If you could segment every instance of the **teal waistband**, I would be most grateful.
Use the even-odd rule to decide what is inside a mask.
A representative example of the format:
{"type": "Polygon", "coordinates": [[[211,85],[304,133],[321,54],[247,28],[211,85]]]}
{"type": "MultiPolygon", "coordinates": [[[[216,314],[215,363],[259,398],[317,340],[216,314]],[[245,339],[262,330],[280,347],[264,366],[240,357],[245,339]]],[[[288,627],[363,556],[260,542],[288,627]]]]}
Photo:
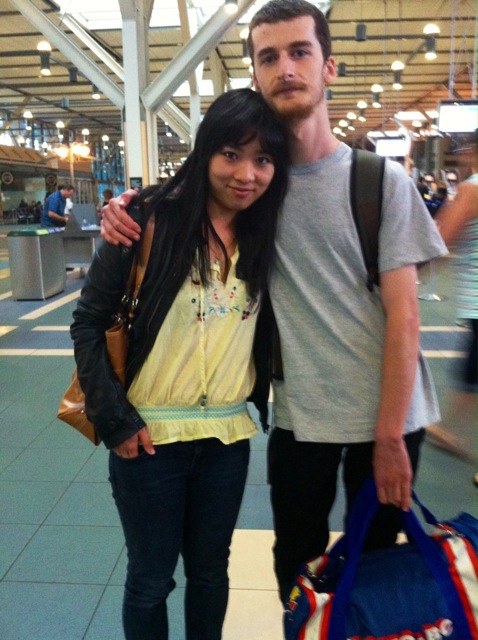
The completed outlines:
{"type": "Polygon", "coordinates": [[[206,420],[227,418],[241,415],[247,412],[247,402],[242,402],[237,404],[225,406],[215,406],[173,407],[149,408],[137,408],[137,411],[146,422],[170,421],[189,420],[206,420]]]}

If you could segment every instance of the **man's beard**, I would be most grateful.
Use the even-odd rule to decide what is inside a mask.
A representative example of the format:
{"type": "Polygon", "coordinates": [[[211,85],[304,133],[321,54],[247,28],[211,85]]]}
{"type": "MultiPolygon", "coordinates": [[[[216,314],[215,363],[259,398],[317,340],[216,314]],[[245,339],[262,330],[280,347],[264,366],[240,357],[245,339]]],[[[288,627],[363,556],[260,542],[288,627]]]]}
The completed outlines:
{"type": "Polygon", "coordinates": [[[289,122],[307,119],[314,111],[316,107],[324,98],[324,91],[321,92],[317,101],[310,99],[304,102],[298,101],[284,101],[274,102],[270,105],[282,121],[289,122]]]}

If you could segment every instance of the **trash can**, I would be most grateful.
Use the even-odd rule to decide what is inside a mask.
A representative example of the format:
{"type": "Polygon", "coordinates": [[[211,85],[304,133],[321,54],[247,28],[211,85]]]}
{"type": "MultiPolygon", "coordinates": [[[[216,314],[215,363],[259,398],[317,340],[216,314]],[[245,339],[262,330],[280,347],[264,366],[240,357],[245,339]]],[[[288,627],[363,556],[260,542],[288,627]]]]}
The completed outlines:
{"type": "Polygon", "coordinates": [[[66,285],[66,271],[61,229],[28,229],[13,231],[7,234],[12,294],[13,299],[24,300],[45,299],[57,294],[64,290],[66,285]]]}

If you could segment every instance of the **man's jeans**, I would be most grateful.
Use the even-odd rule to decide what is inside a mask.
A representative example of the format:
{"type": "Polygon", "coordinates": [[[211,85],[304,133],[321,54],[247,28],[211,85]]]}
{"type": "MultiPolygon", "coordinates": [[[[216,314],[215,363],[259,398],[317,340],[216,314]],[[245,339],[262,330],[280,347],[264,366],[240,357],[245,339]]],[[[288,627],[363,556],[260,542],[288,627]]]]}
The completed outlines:
{"type": "Polygon", "coordinates": [[[168,628],[166,600],[175,585],[173,577],[179,554],[183,555],[186,578],[185,615],[187,640],[220,640],[222,627],[228,601],[228,577],[227,572],[230,542],[237,518],[245,486],[249,457],[249,439],[230,445],[223,445],[219,440],[211,438],[189,442],[181,442],[156,446],[156,454],[152,456],[143,452],[138,458],[124,459],[110,452],[110,479],[124,531],[128,553],[128,566],[123,609],[123,621],[126,640],[164,640],[168,638],[168,628]]]}

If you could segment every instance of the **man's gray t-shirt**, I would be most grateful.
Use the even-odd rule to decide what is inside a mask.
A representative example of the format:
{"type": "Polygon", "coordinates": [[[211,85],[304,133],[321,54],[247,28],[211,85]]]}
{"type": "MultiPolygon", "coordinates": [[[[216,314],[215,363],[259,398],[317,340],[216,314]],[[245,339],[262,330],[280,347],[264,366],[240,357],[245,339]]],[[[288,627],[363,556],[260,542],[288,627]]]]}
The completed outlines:
{"type": "MultiPolygon", "coordinates": [[[[351,210],[349,181],[352,152],[343,142],[335,152],[316,163],[294,166],[290,169],[290,185],[280,218],[270,285],[271,298],[279,329],[285,380],[274,384],[274,425],[294,431],[297,440],[304,441],[349,443],[373,440],[381,387],[381,365],[384,345],[385,319],[379,291],[371,292],[366,287],[366,270],[359,240],[351,210]]],[[[415,185],[398,163],[386,161],[382,213],[379,243],[379,272],[426,261],[446,253],[446,249],[415,185]]],[[[431,377],[424,359],[420,355],[414,392],[405,427],[405,433],[416,430],[439,419],[439,411],[431,377]]]]}

